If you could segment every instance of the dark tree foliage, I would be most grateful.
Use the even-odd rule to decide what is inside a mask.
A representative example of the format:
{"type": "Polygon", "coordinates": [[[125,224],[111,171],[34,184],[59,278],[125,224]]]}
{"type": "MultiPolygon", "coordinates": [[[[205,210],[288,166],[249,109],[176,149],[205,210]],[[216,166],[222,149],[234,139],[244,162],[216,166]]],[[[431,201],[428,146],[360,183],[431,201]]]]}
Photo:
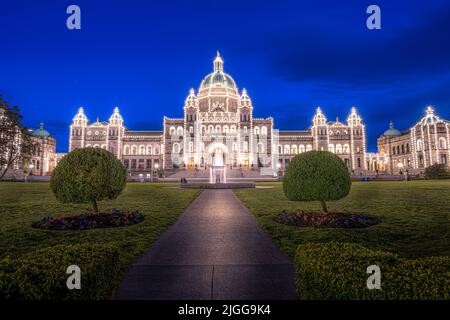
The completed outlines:
{"type": "Polygon", "coordinates": [[[30,131],[22,125],[22,117],[17,106],[10,107],[7,101],[3,101],[0,96],[0,180],[4,177],[8,170],[16,164],[22,169],[25,169],[30,159],[36,148],[36,144],[33,140],[30,131]]]}
{"type": "Polygon", "coordinates": [[[432,179],[449,178],[450,178],[450,172],[447,168],[445,164],[434,164],[426,168],[424,173],[426,178],[432,179]]]}
{"type": "Polygon", "coordinates": [[[93,212],[98,213],[98,209],[97,202],[106,199],[114,199],[118,197],[126,186],[127,176],[126,169],[118,159],[113,154],[106,150],[98,148],[84,148],[73,150],[62,159],[53,172],[50,183],[53,192],[58,200],[64,203],[93,203],[93,212]]]}
{"type": "Polygon", "coordinates": [[[350,191],[351,185],[351,178],[345,163],[336,155],[330,152],[324,151],[312,151],[300,154],[294,157],[287,168],[283,181],[283,189],[287,198],[292,201],[320,201],[324,212],[328,212],[326,205],[326,201],[337,200],[347,196],[350,191]]]}

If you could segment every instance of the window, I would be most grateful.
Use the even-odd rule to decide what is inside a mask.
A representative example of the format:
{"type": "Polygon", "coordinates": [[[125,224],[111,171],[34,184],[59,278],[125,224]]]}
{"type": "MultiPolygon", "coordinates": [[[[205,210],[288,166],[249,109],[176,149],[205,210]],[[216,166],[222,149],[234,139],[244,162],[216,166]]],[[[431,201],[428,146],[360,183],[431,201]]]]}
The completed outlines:
{"type": "Polygon", "coordinates": [[[345,154],[349,154],[350,152],[350,148],[348,144],[344,144],[343,147],[343,153],[345,154]]]}
{"type": "Polygon", "coordinates": [[[179,136],[183,136],[183,131],[184,131],[182,127],[178,127],[177,130],[177,135],[179,136]]]}
{"type": "Polygon", "coordinates": [[[145,146],[141,145],[140,147],[139,145],[139,153],[140,155],[144,155],[145,153],[145,146]]]}
{"type": "Polygon", "coordinates": [[[129,169],[129,159],[125,159],[124,161],[124,165],[126,169],[129,169]]]}
{"type": "Polygon", "coordinates": [[[358,168],[362,167],[361,166],[361,160],[362,159],[358,158],[357,159],[358,168]]]}
{"type": "Polygon", "coordinates": [[[303,145],[299,145],[299,153],[301,153],[305,152],[305,146],[303,145]]]}
{"type": "Polygon", "coordinates": [[[446,143],[445,138],[441,137],[440,139],[439,137],[439,148],[442,149],[446,149],[446,143]]]}
{"type": "Polygon", "coordinates": [[[147,155],[152,155],[152,147],[153,146],[149,145],[147,147],[147,155]]]}
{"type": "Polygon", "coordinates": [[[406,153],[410,153],[409,144],[408,142],[406,145],[406,153]]]}
{"type": "Polygon", "coordinates": [[[330,144],[329,147],[329,152],[335,153],[335,149],[334,144],[330,144]]]}
{"type": "Polygon", "coordinates": [[[244,126],[244,130],[243,130],[246,135],[248,131],[248,130],[247,126],[244,126]]]}
{"type": "Polygon", "coordinates": [[[221,132],[221,128],[220,125],[216,125],[215,131],[216,133],[220,133],[221,132]]]}
{"type": "Polygon", "coordinates": [[[290,154],[290,146],[289,145],[285,145],[284,148],[284,154],[290,154]]]}
{"type": "Polygon", "coordinates": [[[139,159],[138,164],[138,168],[141,172],[142,171],[145,169],[144,164],[144,162],[145,164],[144,159],[139,159]]]}
{"type": "Polygon", "coordinates": [[[257,148],[257,152],[259,153],[263,153],[264,151],[264,146],[262,142],[259,142],[257,148]]]}
{"type": "Polygon", "coordinates": [[[247,153],[248,151],[248,142],[246,141],[244,141],[243,149],[244,153],[247,153]]]}
{"type": "Polygon", "coordinates": [[[278,154],[282,154],[283,153],[282,146],[280,145],[278,145],[278,154]]]}
{"type": "Polygon", "coordinates": [[[194,142],[189,142],[189,151],[190,153],[194,152],[193,143],[194,142]]]}
{"type": "Polygon", "coordinates": [[[263,135],[267,135],[267,128],[268,127],[264,126],[262,127],[261,128],[261,134],[263,135]]]}
{"type": "Polygon", "coordinates": [[[337,154],[341,154],[342,152],[342,148],[341,144],[337,144],[336,147],[336,152],[337,154]]]}
{"type": "Polygon", "coordinates": [[[238,144],[234,143],[232,145],[232,151],[237,151],[237,145],[238,144]]]}
{"type": "Polygon", "coordinates": [[[237,126],[233,125],[231,127],[231,133],[236,133],[236,127],[237,126]]]}
{"type": "Polygon", "coordinates": [[[254,132],[257,136],[258,135],[260,134],[260,130],[258,126],[254,127],[254,132]]]}
{"type": "Polygon", "coordinates": [[[417,151],[422,151],[422,146],[423,148],[422,144],[422,140],[420,139],[418,140],[417,141],[417,151]]]}
{"type": "Polygon", "coordinates": [[[173,153],[177,153],[176,154],[180,152],[180,147],[178,143],[175,143],[173,146],[173,153]]]}
{"type": "Polygon", "coordinates": [[[292,144],[291,149],[292,154],[297,154],[298,152],[298,150],[297,145],[293,145],[292,144]]]}
{"type": "Polygon", "coordinates": [[[194,133],[194,129],[193,126],[190,126],[189,129],[189,131],[191,134],[194,133]]]}
{"type": "Polygon", "coordinates": [[[169,135],[175,135],[175,131],[176,131],[175,127],[170,127],[169,133],[171,134],[169,135]]]}
{"type": "Polygon", "coordinates": [[[124,155],[129,155],[130,153],[130,148],[127,144],[124,148],[124,155]]]}
{"type": "Polygon", "coordinates": [[[132,159],[131,162],[131,169],[134,170],[136,169],[136,159],[132,159]]]}
{"type": "Polygon", "coordinates": [[[306,147],[306,151],[311,151],[312,149],[312,145],[307,145],[306,147]]]}
{"type": "Polygon", "coordinates": [[[137,146],[133,145],[131,148],[131,154],[133,155],[137,155],[137,146]]]}
{"type": "Polygon", "coordinates": [[[396,152],[396,148],[394,146],[392,149],[392,152],[395,156],[396,152]]]}
{"type": "Polygon", "coordinates": [[[146,169],[147,171],[151,171],[152,165],[152,161],[151,159],[147,159],[146,162],[146,169]]]}
{"type": "Polygon", "coordinates": [[[227,134],[229,131],[229,127],[226,125],[224,125],[223,128],[223,133],[227,134]]]}

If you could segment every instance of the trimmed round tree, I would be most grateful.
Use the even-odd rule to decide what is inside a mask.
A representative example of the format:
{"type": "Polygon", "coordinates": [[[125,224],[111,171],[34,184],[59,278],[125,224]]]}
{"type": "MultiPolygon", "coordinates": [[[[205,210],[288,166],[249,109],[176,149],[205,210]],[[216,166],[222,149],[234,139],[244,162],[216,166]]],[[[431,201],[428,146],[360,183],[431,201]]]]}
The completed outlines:
{"type": "Polygon", "coordinates": [[[63,157],[53,172],[50,182],[51,188],[57,199],[63,203],[91,203],[94,212],[98,214],[98,207],[97,202],[106,199],[114,199],[118,197],[126,186],[127,178],[127,173],[125,168],[119,160],[110,152],[104,149],[87,147],[87,148],[75,149],[63,157]]]}
{"type": "Polygon", "coordinates": [[[350,191],[351,185],[351,178],[348,170],[342,159],[333,153],[326,151],[310,151],[298,155],[293,158],[287,167],[283,181],[283,189],[287,198],[292,201],[320,201],[324,212],[328,212],[326,204],[326,201],[337,200],[347,196],[350,191]]]}

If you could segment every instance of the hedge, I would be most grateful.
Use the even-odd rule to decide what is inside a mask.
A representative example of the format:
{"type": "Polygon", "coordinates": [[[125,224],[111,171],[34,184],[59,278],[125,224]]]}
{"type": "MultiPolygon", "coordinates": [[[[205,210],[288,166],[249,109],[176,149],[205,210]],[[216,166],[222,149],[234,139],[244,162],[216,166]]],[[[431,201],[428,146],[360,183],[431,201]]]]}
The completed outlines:
{"type": "Polygon", "coordinates": [[[108,299],[112,297],[113,285],[119,273],[118,249],[110,245],[98,244],[79,244],[75,245],[59,245],[30,252],[16,259],[7,257],[0,261],[0,299],[53,300],[77,300],[108,299]],[[71,265],[78,265],[81,270],[81,289],[69,290],[65,284],[70,274],[66,273],[67,267],[71,265]]]}
{"type": "Polygon", "coordinates": [[[359,299],[444,300],[450,299],[450,257],[445,256],[439,257],[430,257],[413,260],[406,260],[393,253],[371,250],[357,244],[353,244],[330,242],[332,243],[312,244],[299,246],[295,258],[297,270],[297,288],[300,299],[330,299],[337,300],[346,299],[355,300],[359,299]],[[381,289],[369,290],[366,285],[367,280],[370,275],[366,273],[367,267],[371,265],[378,265],[381,270],[381,289]]]}

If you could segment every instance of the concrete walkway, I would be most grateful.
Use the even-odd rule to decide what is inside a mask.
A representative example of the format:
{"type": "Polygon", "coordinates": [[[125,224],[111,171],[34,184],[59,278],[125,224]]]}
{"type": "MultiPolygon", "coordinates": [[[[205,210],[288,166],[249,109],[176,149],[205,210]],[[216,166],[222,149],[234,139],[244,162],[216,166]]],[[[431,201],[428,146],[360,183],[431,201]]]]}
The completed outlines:
{"type": "Polygon", "coordinates": [[[174,225],[164,234],[126,275],[117,292],[116,299],[200,299],[204,300],[215,299],[296,299],[294,265],[279,249],[271,239],[257,224],[255,219],[231,190],[205,190],[186,210],[174,225]]]}

